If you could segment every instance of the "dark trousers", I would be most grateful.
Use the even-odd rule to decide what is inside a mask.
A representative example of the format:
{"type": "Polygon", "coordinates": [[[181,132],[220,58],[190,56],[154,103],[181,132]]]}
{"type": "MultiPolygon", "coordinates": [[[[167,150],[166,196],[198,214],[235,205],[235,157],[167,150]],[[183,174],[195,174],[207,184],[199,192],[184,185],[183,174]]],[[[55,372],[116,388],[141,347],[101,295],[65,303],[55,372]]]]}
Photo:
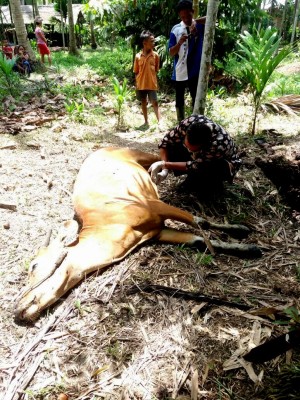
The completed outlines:
{"type": "MultiPolygon", "coordinates": [[[[222,182],[227,181],[232,183],[232,177],[230,171],[229,162],[223,159],[215,159],[211,160],[202,162],[204,163],[198,164],[198,169],[191,169],[187,171],[174,171],[175,176],[186,174],[188,175],[188,180],[191,185],[194,185],[196,190],[201,188],[199,186],[205,185],[211,187],[216,187],[222,185],[222,182]]],[[[192,161],[191,153],[180,143],[167,148],[168,154],[168,160],[173,162],[192,161]]]]}
{"type": "Polygon", "coordinates": [[[196,96],[198,81],[198,76],[197,76],[185,81],[176,81],[175,83],[176,99],[176,104],[175,104],[177,108],[183,107],[185,103],[184,101],[185,89],[188,88],[190,94],[192,99],[192,106],[194,106],[196,96]]]}

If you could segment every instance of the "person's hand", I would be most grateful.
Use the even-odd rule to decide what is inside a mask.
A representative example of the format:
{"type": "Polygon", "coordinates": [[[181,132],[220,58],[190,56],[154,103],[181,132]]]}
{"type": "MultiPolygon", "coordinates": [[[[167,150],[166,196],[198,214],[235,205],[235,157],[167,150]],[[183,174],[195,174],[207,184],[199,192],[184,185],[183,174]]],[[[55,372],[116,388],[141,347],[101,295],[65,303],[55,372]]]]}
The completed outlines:
{"type": "Polygon", "coordinates": [[[190,34],[195,36],[197,33],[196,23],[197,22],[193,21],[191,26],[190,27],[190,34]]]}
{"type": "Polygon", "coordinates": [[[178,43],[180,46],[188,39],[188,35],[184,34],[182,34],[178,42],[178,43]]]}
{"type": "Polygon", "coordinates": [[[149,167],[148,171],[150,174],[152,181],[156,183],[158,174],[162,169],[164,165],[164,162],[162,161],[158,161],[154,163],[149,167]]]}
{"type": "Polygon", "coordinates": [[[162,171],[157,174],[156,184],[158,185],[166,179],[168,175],[169,171],[168,169],[163,169],[162,171]]]}
{"type": "Polygon", "coordinates": [[[148,170],[148,171],[150,174],[151,178],[154,183],[159,184],[166,178],[168,174],[168,170],[163,168],[165,164],[165,162],[163,161],[158,161],[154,163],[153,163],[148,170]]]}

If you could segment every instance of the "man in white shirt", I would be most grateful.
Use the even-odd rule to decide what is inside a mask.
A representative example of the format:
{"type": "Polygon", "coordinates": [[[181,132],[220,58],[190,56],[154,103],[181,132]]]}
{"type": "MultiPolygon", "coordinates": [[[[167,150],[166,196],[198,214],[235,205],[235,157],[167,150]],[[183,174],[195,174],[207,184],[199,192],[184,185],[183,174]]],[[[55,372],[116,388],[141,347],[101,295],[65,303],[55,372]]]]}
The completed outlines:
{"type": "Polygon", "coordinates": [[[205,17],[199,18],[195,20],[193,17],[194,11],[192,1],[188,0],[180,0],[177,6],[177,11],[181,21],[172,28],[169,41],[169,52],[172,57],[174,57],[174,65],[172,79],[175,83],[176,99],[176,107],[178,123],[185,118],[184,111],[185,104],[184,100],[185,90],[187,87],[192,98],[192,105],[194,105],[196,95],[201,59],[204,34],[204,29],[205,17]]]}

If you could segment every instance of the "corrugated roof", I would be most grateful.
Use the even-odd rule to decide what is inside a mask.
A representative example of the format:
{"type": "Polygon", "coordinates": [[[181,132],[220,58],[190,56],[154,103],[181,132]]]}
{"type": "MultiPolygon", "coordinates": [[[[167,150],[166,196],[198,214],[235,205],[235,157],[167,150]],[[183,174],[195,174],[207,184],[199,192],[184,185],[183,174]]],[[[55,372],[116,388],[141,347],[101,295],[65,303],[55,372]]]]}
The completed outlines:
{"type": "MultiPolygon", "coordinates": [[[[53,4],[49,5],[38,6],[39,14],[43,20],[43,24],[50,24],[53,17],[60,20],[60,14],[54,10],[53,4]]],[[[33,15],[32,6],[30,5],[21,5],[21,8],[25,24],[30,24],[34,23],[34,19],[33,15]]],[[[11,24],[11,20],[10,16],[9,7],[7,6],[2,6],[0,9],[2,19],[4,25],[11,24]]],[[[74,20],[76,22],[78,18],[79,13],[82,12],[83,6],[82,4],[72,4],[74,20]]]]}

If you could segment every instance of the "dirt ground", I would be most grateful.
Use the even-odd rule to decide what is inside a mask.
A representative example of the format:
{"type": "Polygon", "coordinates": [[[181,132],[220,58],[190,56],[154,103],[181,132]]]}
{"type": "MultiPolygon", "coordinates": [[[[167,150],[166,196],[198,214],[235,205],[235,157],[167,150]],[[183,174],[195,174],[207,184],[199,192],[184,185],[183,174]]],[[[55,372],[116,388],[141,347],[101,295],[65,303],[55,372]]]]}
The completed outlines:
{"type": "MultiPolygon", "coordinates": [[[[257,244],[264,251],[261,259],[247,260],[221,255],[210,257],[208,252],[202,255],[194,251],[174,246],[148,243],[133,253],[120,263],[89,277],[31,325],[19,325],[14,320],[15,300],[26,283],[26,271],[37,250],[43,243],[49,228],[56,232],[63,221],[73,217],[71,197],[73,182],[84,158],[97,147],[112,145],[133,147],[156,153],[158,139],[162,134],[157,127],[144,132],[133,128],[122,132],[115,131],[115,115],[108,116],[103,125],[91,126],[71,122],[57,112],[55,120],[13,135],[2,133],[0,137],[0,203],[15,206],[14,210],[0,208],[1,243],[0,290],[2,301],[0,321],[0,390],[3,400],[28,399],[74,400],[93,399],[267,399],[272,377],[287,363],[297,359],[297,353],[290,352],[264,364],[254,365],[243,362],[242,355],[268,338],[286,332],[287,328],[274,323],[276,313],[292,305],[299,307],[300,283],[300,229],[298,215],[283,202],[276,188],[255,164],[256,156],[265,156],[265,150],[253,142],[250,146],[240,138],[240,150],[244,152],[244,165],[233,185],[227,187],[224,196],[207,203],[192,195],[177,193],[178,180],[171,176],[160,190],[161,198],[165,201],[216,222],[245,223],[253,232],[244,242],[257,244]],[[214,305],[202,300],[188,300],[156,291],[148,294],[141,287],[151,284],[162,285],[250,306],[254,309],[264,308],[259,315],[226,305],[214,305]]],[[[275,128],[283,136],[300,133],[299,116],[269,116],[260,120],[260,129],[275,128]]],[[[240,108],[235,119],[241,132],[250,121],[240,108]]],[[[208,237],[231,241],[236,240],[212,230],[208,237]]],[[[138,108],[131,111],[137,122],[141,122],[138,108]]],[[[169,222],[179,229],[188,229],[182,224],[169,222]]],[[[234,135],[236,126],[231,126],[230,133],[234,135]]]]}

